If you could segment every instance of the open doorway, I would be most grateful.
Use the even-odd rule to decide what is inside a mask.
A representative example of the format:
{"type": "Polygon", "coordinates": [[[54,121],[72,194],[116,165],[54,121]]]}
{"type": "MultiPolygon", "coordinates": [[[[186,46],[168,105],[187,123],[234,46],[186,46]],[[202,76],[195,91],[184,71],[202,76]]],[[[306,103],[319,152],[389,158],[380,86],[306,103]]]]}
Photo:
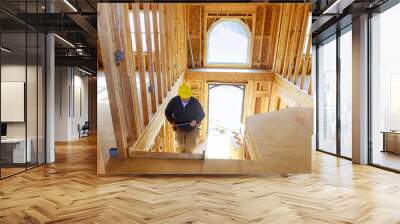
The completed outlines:
{"type": "Polygon", "coordinates": [[[236,142],[235,133],[240,133],[243,128],[242,122],[243,120],[243,106],[245,85],[238,84],[209,84],[208,87],[209,92],[208,97],[208,125],[207,148],[207,158],[230,159],[237,159],[239,154],[240,146],[236,142]]]}

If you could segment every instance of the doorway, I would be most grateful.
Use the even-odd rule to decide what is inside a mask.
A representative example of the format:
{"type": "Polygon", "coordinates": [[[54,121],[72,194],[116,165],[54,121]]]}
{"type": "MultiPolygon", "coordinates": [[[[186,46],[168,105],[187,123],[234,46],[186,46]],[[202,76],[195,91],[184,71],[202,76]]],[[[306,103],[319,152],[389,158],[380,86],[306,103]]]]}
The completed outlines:
{"type": "Polygon", "coordinates": [[[241,133],[243,129],[243,107],[245,86],[238,84],[216,84],[208,84],[208,124],[207,147],[207,158],[228,159],[235,159],[235,155],[239,153],[238,151],[240,146],[236,145],[234,137],[235,133],[241,133]]]}

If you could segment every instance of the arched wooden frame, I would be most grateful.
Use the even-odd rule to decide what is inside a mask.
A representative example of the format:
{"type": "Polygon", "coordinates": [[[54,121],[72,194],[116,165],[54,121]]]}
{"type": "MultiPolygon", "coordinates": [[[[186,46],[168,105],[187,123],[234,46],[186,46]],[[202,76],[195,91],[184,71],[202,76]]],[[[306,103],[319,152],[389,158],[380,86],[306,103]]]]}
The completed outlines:
{"type": "Polygon", "coordinates": [[[207,32],[205,36],[204,53],[204,66],[207,67],[217,67],[236,68],[251,68],[252,60],[252,54],[253,38],[253,34],[248,25],[238,18],[220,18],[211,25],[207,32]],[[207,56],[208,58],[208,49],[209,41],[208,43],[209,36],[213,29],[219,24],[228,21],[232,21],[236,22],[240,24],[244,27],[248,34],[249,39],[248,43],[247,54],[247,63],[242,64],[240,63],[208,63],[207,56]]]}

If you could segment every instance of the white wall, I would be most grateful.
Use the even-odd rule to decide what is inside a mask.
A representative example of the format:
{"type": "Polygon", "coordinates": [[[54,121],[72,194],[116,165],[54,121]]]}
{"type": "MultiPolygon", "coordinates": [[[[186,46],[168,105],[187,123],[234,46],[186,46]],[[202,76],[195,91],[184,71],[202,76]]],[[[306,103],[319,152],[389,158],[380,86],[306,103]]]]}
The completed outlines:
{"type": "Polygon", "coordinates": [[[55,141],[67,141],[79,138],[78,128],[78,124],[83,125],[88,119],[88,78],[81,72],[75,68],[69,67],[56,67],[55,76],[55,127],[55,141]]]}
{"type": "Polygon", "coordinates": [[[109,148],[116,148],[116,145],[110,107],[107,90],[107,87],[104,72],[98,70],[97,77],[97,126],[98,124],[97,135],[98,159],[104,162],[97,162],[97,168],[98,174],[105,174],[104,161],[108,161],[109,157],[109,148]]]}
{"type": "MultiPolygon", "coordinates": [[[[26,82],[25,78],[26,74],[26,68],[28,72],[30,75],[30,71],[34,68],[31,66],[25,67],[25,63],[24,65],[14,64],[6,64],[1,66],[1,81],[11,81],[26,82]]],[[[7,122],[7,136],[10,137],[25,137],[25,122],[7,122]]],[[[7,110],[7,108],[1,108],[1,110],[7,110]]],[[[34,95],[29,93],[26,95],[34,95]]],[[[36,92],[35,95],[36,97],[36,92]]]]}
{"type": "MultiPolygon", "coordinates": [[[[2,64],[1,69],[1,82],[24,82],[26,86],[26,100],[21,112],[26,114],[26,120],[21,122],[6,122],[7,126],[7,137],[12,138],[28,138],[32,154],[32,161],[35,162],[37,157],[39,159],[39,163],[44,163],[45,138],[44,140],[45,132],[44,127],[45,125],[44,106],[44,75],[40,66],[38,67],[30,65],[26,66],[23,64],[2,64]]],[[[13,113],[13,111],[6,111],[13,109],[9,107],[1,108],[2,112],[13,113]]],[[[6,95],[1,97],[7,97],[6,95]]]]}

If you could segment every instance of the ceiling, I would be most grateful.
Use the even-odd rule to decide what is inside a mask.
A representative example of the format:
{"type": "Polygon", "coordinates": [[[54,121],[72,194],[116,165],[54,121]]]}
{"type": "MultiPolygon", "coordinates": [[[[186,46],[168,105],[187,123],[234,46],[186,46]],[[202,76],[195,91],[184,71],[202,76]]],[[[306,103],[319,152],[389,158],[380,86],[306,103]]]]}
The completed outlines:
{"type": "Polygon", "coordinates": [[[353,18],[365,13],[371,12],[375,12],[377,8],[390,1],[388,0],[312,0],[313,4],[313,21],[312,25],[313,41],[314,44],[332,35],[339,29],[339,30],[351,24],[353,18]]]}
{"type": "Polygon", "coordinates": [[[15,61],[19,58],[25,58],[22,56],[28,55],[28,58],[35,55],[38,48],[34,44],[31,39],[39,33],[49,32],[59,35],[55,39],[55,45],[56,65],[65,66],[63,65],[77,66],[96,74],[96,43],[97,23],[96,0],[0,0],[0,27],[2,31],[2,45],[13,50],[6,55],[15,61]]]}

